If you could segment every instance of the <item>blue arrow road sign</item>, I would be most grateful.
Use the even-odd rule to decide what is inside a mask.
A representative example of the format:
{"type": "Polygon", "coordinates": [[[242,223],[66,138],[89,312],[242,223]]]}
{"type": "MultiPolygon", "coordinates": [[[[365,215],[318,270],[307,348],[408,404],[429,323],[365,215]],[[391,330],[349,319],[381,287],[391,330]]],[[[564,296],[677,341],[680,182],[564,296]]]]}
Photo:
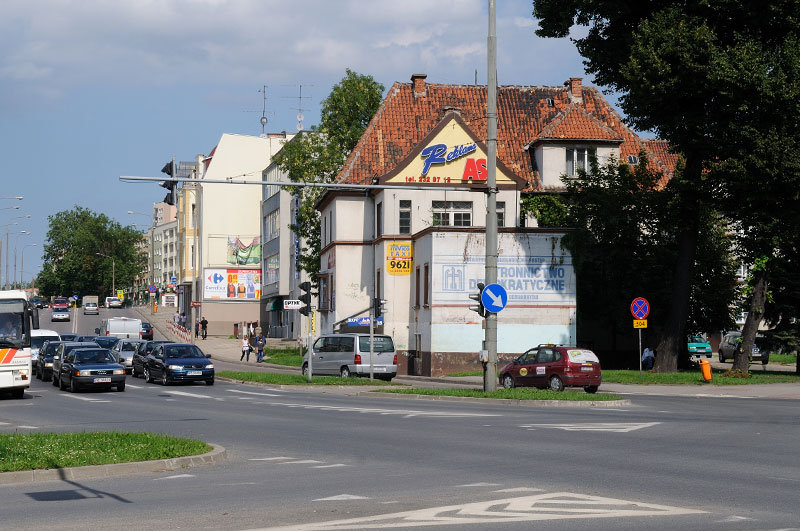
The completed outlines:
{"type": "Polygon", "coordinates": [[[482,292],[481,301],[488,312],[496,313],[502,310],[506,307],[508,299],[507,291],[500,285],[495,283],[487,285],[482,292]]]}

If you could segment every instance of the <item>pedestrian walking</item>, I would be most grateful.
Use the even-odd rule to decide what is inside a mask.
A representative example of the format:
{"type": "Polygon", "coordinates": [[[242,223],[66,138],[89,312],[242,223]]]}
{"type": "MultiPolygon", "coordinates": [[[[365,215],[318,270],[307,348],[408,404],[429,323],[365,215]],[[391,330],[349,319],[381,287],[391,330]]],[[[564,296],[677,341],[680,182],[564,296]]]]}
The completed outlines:
{"type": "Polygon", "coordinates": [[[199,334],[200,326],[200,322],[197,320],[195,320],[194,330],[194,334],[195,338],[198,338],[199,334]]]}
{"type": "Polygon", "coordinates": [[[243,361],[246,356],[246,361],[249,362],[250,348],[249,338],[246,334],[242,340],[242,354],[239,361],[243,361]]]}
{"type": "Polygon", "coordinates": [[[264,353],[265,339],[262,333],[256,338],[257,358],[257,362],[260,363],[263,361],[264,353]]]}
{"type": "Polygon", "coordinates": [[[254,334],[254,329],[252,321],[249,325],[249,335],[252,337],[254,334]]]}
{"type": "Polygon", "coordinates": [[[187,319],[185,312],[184,311],[181,315],[180,319],[181,323],[180,323],[183,328],[186,329],[187,319]]]}
{"type": "Polygon", "coordinates": [[[174,324],[179,325],[180,323],[180,315],[178,311],[176,310],[174,315],[173,316],[173,320],[174,324]]]}
{"type": "Polygon", "coordinates": [[[200,322],[201,329],[202,333],[202,340],[205,340],[207,336],[207,330],[208,322],[204,316],[203,316],[200,322]]]}

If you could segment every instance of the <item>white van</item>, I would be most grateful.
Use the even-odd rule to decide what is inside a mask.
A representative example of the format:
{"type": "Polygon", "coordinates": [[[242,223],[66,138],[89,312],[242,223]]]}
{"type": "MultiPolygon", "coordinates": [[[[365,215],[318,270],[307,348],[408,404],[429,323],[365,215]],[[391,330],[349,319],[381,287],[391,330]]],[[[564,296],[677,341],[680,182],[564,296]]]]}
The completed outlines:
{"type": "Polygon", "coordinates": [[[141,320],[127,317],[115,317],[103,320],[100,328],[94,329],[97,334],[103,336],[109,336],[128,339],[141,339],[141,320]]]}
{"type": "MultiPolygon", "coordinates": [[[[337,375],[342,377],[359,376],[370,376],[370,334],[348,333],[323,335],[314,342],[313,348],[312,371],[314,375],[337,375]]],[[[372,366],[373,375],[377,378],[389,381],[397,375],[397,356],[392,338],[387,335],[373,335],[373,350],[375,357],[372,366]]],[[[308,370],[308,354],[305,353],[301,371],[306,375],[308,370]]]]}
{"type": "Polygon", "coordinates": [[[60,341],[60,335],[55,330],[35,329],[31,331],[31,350],[32,360],[34,363],[38,356],[39,350],[45,341],[60,341]]]}

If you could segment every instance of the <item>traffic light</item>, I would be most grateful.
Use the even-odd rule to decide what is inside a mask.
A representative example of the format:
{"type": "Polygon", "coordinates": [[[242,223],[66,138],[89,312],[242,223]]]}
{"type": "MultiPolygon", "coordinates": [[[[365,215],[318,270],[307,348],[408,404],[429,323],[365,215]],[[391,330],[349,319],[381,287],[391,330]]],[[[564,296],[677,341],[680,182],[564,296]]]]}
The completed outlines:
{"type": "Polygon", "coordinates": [[[485,287],[485,283],[477,283],[478,293],[476,294],[470,294],[469,298],[477,302],[477,305],[470,305],[469,309],[478,313],[481,317],[485,317],[487,313],[484,306],[482,302],[482,293],[485,287]]]}
{"type": "Polygon", "coordinates": [[[383,305],[386,301],[376,296],[373,300],[374,316],[376,319],[382,316],[383,310],[383,305]]]}
{"type": "Polygon", "coordinates": [[[305,316],[308,316],[310,312],[311,294],[311,283],[307,281],[299,284],[299,288],[303,293],[299,296],[299,300],[305,305],[298,309],[300,313],[305,316]]]}
{"type": "Polygon", "coordinates": [[[174,161],[169,161],[164,166],[161,171],[172,178],[161,183],[160,186],[165,188],[169,191],[164,198],[164,202],[170,205],[176,205],[176,188],[178,183],[175,179],[176,175],[176,170],[174,161]]]}

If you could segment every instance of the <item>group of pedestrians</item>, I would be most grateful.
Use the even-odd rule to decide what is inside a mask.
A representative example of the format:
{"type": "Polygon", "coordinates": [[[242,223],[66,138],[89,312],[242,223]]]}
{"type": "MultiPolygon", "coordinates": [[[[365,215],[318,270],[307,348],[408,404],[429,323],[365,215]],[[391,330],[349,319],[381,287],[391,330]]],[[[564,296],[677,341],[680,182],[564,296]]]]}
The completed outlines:
{"type": "Polygon", "coordinates": [[[266,341],[263,333],[259,334],[254,334],[251,325],[250,330],[250,334],[245,333],[242,339],[242,354],[240,358],[240,362],[246,359],[248,363],[251,351],[256,351],[256,362],[259,363],[263,362],[264,352],[266,341]]]}

